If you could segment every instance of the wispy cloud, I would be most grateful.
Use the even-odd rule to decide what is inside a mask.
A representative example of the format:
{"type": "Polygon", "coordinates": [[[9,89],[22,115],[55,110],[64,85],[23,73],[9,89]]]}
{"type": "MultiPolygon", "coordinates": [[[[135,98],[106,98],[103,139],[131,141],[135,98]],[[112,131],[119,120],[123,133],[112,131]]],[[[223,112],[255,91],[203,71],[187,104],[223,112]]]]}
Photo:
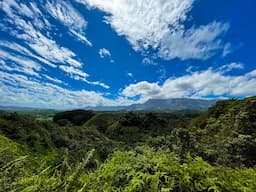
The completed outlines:
{"type": "Polygon", "coordinates": [[[59,68],[63,70],[63,71],[67,73],[73,78],[75,78],[77,76],[84,77],[82,78],[87,78],[89,75],[86,73],[72,66],[70,66],[60,65],[59,68]]]}
{"type": "Polygon", "coordinates": [[[68,74],[69,74],[70,77],[76,80],[79,80],[92,85],[97,85],[102,87],[106,89],[109,89],[110,87],[104,83],[97,81],[90,81],[87,79],[89,76],[90,75],[84,72],[79,69],[72,67],[74,66],[69,66],[61,65],[58,67],[61,69],[68,74]]]}
{"type": "Polygon", "coordinates": [[[160,67],[159,68],[157,71],[159,81],[162,82],[167,78],[167,72],[165,67],[162,66],[160,67]]]}
{"type": "Polygon", "coordinates": [[[53,83],[63,84],[63,81],[53,77],[51,77],[45,74],[43,74],[44,77],[50,81],[55,82],[53,83]]]}
{"type": "MultiPolygon", "coordinates": [[[[9,18],[16,19],[21,16],[24,16],[30,19],[34,20],[33,25],[41,29],[50,27],[50,23],[49,22],[44,16],[40,10],[35,3],[31,2],[27,3],[26,4],[15,0],[6,0],[1,2],[1,8],[6,14],[9,18]]],[[[10,22],[13,24],[15,24],[15,22],[10,22]]]]}
{"type": "Polygon", "coordinates": [[[28,17],[32,18],[34,15],[33,11],[25,4],[21,3],[18,3],[14,0],[9,0],[7,1],[2,1],[1,4],[2,9],[6,12],[8,16],[13,16],[17,14],[23,15],[28,17]]]}
{"type": "Polygon", "coordinates": [[[57,66],[57,65],[47,60],[46,59],[34,54],[29,50],[23,46],[14,42],[2,41],[0,39],[0,47],[5,48],[3,49],[8,50],[20,55],[24,56],[29,57],[38,61],[44,64],[46,64],[53,68],[56,68],[57,66]]]}
{"type": "Polygon", "coordinates": [[[46,8],[52,17],[56,19],[69,28],[70,33],[75,37],[82,41],[86,43],[87,45],[92,46],[92,44],[86,37],[84,32],[87,26],[87,22],[83,17],[72,5],[69,1],[63,0],[51,0],[46,3],[46,8]]]}
{"type": "MultiPolygon", "coordinates": [[[[40,75],[43,75],[41,69],[50,70],[50,68],[44,68],[45,64],[52,68],[59,69],[68,74],[72,79],[79,80],[92,85],[97,85],[106,88],[110,87],[101,82],[86,80],[90,76],[83,70],[84,64],[72,50],[57,43],[51,36],[51,30],[54,26],[42,12],[45,11],[41,6],[40,8],[34,3],[28,3],[26,4],[13,0],[1,2],[1,10],[5,13],[1,19],[5,20],[6,25],[0,29],[2,31],[12,36],[18,42],[23,42],[20,44],[10,41],[0,41],[0,48],[3,48],[1,53],[2,57],[1,59],[3,64],[0,67],[6,70],[20,72],[40,78],[40,75]],[[44,33],[44,27],[48,28],[49,33],[44,33]],[[13,63],[9,67],[6,63],[11,61],[13,63]],[[8,50],[16,54],[10,53],[4,50],[8,50]]],[[[69,28],[70,32],[75,35],[80,39],[85,38],[84,31],[86,29],[87,23],[79,13],[74,8],[68,1],[47,1],[45,9],[49,11],[51,15],[69,28]]]]}
{"type": "Polygon", "coordinates": [[[97,8],[109,14],[104,19],[104,21],[112,26],[119,35],[126,37],[135,50],[145,52],[150,49],[159,50],[158,56],[164,59],[169,60],[176,58],[183,60],[188,59],[206,59],[219,52],[227,53],[228,47],[221,41],[221,37],[228,29],[228,25],[217,22],[214,22],[204,26],[194,27],[187,29],[183,22],[187,20],[187,15],[193,6],[194,0],[174,0],[170,1],[154,0],[138,0],[134,1],[126,0],[111,0],[107,1],[95,0],[76,0],[76,1],[84,4],[90,8],[97,8]]]}
{"type": "MultiPolygon", "coordinates": [[[[61,46],[57,44],[54,40],[49,38],[43,34],[39,28],[35,24],[33,18],[30,20],[26,20],[17,13],[13,11],[14,7],[7,3],[5,3],[9,1],[4,1],[3,4],[4,10],[7,14],[4,19],[9,23],[11,27],[8,32],[14,37],[24,41],[24,43],[28,46],[39,56],[49,62],[60,63],[66,63],[72,66],[80,67],[83,65],[75,59],[76,54],[67,48],[61,46]],[[6,12],[6,10],[11,11],[11,13],[6,12]]],[[[18,5],[23,6],[21,3],[18,5]]],[[[14,0],[11,1],[15,2],[14,0]]]]}
{"type": "Polygon", "coordinates": [[[244,65],[242,63],[238,63],[232,62],[234,63],[227,64],[220,67],[219,70],[224,73],[229,72],[236,69],[240,69],[240,70],[244,69],[244,65]]]}
{"type": "Polygon", "coordinates": [[[4,69],[10,71],[17,71],[25,74],[39,77],[40,76],[38,72],[41,70],[41,66],[35,62],[25,57],[19,56],[12,54],[0,49],[0,60],[2,60],[2,65],[0,65],[0,69],[4,69]],[[8,61],[8,65],[6,64],[8,61]]]}
{"type": "Polygon", "coordinates": [[[231,43],[226,43],[224,46],[222,54],[223,57],[225,57],[234,51],[231,45],[231,43]]]}

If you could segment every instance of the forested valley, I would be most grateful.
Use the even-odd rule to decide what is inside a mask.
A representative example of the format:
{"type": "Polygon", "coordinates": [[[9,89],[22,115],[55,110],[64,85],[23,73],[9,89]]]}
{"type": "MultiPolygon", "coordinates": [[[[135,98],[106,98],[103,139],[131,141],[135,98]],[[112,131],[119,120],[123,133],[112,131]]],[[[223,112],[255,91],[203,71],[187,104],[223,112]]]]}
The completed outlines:
{"type": "Polygon", "coordinates": [[[206,111],[194,111],[190,110],[174,111],[140,111],[98,112],[82,110],[42,113],[39,119],[34,113],[28,113],[4,111],[0,111],[0,192],[113,192],[188,192],[192,191],[213,192],[229,191],[231,192],[256,192],[256,97],[250,97],[242,100],[233,99],[220,101],[206,111]]]}

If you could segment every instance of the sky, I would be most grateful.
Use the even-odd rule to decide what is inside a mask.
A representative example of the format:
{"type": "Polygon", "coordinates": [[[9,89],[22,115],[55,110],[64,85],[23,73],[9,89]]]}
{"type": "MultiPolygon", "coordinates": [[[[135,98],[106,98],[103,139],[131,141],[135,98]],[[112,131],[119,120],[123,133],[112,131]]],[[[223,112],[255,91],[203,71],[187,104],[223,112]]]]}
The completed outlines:
{"type": "Polygon", "coordinates": [[[188,98],[215,99],[242,98],[256,95],[256,46],[255,0],[127,0],[0,0],[0,106],[34,107],[63,109],[93,106],[112,106],[129,105],[135,103],[142,103],[150,99],[188,98]]]}

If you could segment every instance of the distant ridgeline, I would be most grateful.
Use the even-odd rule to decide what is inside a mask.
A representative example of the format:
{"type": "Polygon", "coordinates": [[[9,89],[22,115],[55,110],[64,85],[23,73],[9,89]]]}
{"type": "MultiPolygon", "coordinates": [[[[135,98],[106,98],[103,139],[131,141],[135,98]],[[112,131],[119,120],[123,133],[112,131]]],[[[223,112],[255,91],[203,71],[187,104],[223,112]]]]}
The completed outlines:
{"type": "MultiPolygon", "coordinates": [[[[256,96],[241,100],[230,99],[232,100],[219,101],[206,111],[196,110],[185,110],[173,112],[160,111],[106,112],[97,112],[85,110],[68,111],[56,113],[50,121],[47,114],[43,113],[47,118],[13,112],[0,111],[0,192],[9,191],[77,191],[81,192],[92,191],[157,191],[247,191],[252,192],[256,191],[256,96]]],[[[161,102],[164,102],[160,105],[168,105],[164,101],[151,100],[147,102],[148,110],[161,102]]],[[[170,105],[181,106],[181,100],[172,100],[170,105]]],[[[210,105],[195,101],[200,109],[210,105]]],[[[188,106],[190,101],[182,100],[187,104],[183,106],[188,106]]],[[[144,111],[141,107],[133,107],[144,111]]]]}
{"type": "Polygon", "coordinates": [[[128,110],[193,110],[206,109],[216,103],[216,100],[209,100],[195,99],[179,98],[176,98],[172,99],[151,99],[146,102],[143,104],[135,104],[128,107],[128,110]]]}
{"type": "Polygon", "coordinates": [[[208,100],[198,99],[178,98],[175,98],[171,99],[151,99],[141,104],[135,104],[127,106],[118,106],[116,107],[106,106],[92,107],[87,109],[89,109],[97,111],[118,111],[122,110],[131,111],[139,111],[146,110],[144,111],[151,110],[153,111],[158,110],[174,111],[181,110],[201,110],[201,109],[205,110],[210,107],[216,103],[216,100],[208,100]]]}

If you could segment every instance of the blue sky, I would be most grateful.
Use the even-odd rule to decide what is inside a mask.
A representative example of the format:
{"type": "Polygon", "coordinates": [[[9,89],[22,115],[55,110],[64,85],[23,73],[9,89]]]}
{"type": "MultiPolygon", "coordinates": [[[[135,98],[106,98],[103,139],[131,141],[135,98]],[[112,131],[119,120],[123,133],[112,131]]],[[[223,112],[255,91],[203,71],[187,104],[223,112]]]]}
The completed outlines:
{"type": "Polygon", "coordinates": [[[90,106],[103,106],[128,105],[134,103],[141,103],[153,98],[197,98],[210,99],[241,98],[256,95],[256,56],[255,52],[256,38],[255,9],[256,4],[254,0],[234,1],[206,0],[85,0],[0,0],[0,106],[21,106],[51,108],[80,108],[90,106]]]}

